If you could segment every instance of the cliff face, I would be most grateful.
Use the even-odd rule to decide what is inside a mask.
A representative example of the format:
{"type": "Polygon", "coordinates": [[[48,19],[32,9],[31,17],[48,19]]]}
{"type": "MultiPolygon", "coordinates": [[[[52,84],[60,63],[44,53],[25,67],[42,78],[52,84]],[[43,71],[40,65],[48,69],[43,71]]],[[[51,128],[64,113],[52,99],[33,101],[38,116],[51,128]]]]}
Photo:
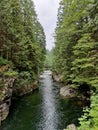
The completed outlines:
{"type": "Polygon", "coordinates": [[[33,82],[32,83],[27,85],[21,86],[18,88],[16,88],[14,82],[15,84],[14,80],[15,82],[15,76],[4,76],[3,73],[5,72],[9,72],[7,71],[12,70],[7,66],[4,66],[0,67],[0,124],[1,126],[1,122],[4,120],[5,120],[9,113],[9,109],[11,104],[12,95],[17,96],[21,96],[26,95],[26,94],[31,92],[36,89],[38,89],[38,83],[37,81],[33,82]]]}
{"type": "Polygon", "coordinates": [[[21,86],[18,88],[14,87],[13,91],[13,95],[16,96],[22,96],[32,92],[37,89],[38,89],[38,81],[37,81],[30,83],[31,84],[21,86]]]}
{"type": "Polygon", "coordinates": [[[38,82],[36,81],[31,84],[27,85],[25,85],[22,87],[15,89],[13,84],[15,79],[13,78],[1,78],[0,80],[1,80],[3,87],[2,85],[2,89],[0,89],[0,124],[1,126],[1,122],[4,120],[5,120],[9,113],[9,110],[11,103],[12,94],[14,93],[14,96],[22,96],[27,94],[35,90],[36,89],[38,89],[38,82]]]}
{"type": "Polygon", "coordinates": [[[2,121],[5,120],[8,115],[9,111],[9,108],[11,104],[11,100],[13,88],[13,83],[15,79],[13,78],[2,78],[0,79],[1,83],[0,86],[1,84],[0,89],[0,125],[2,121]]]}

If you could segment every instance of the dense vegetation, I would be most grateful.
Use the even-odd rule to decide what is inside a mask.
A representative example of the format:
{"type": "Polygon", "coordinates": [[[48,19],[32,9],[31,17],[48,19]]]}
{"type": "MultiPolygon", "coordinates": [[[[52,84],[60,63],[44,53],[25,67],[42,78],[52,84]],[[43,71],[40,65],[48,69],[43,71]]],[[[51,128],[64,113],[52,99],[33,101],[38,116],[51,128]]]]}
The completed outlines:
{"type": "Polygon", "coordinates": [[[52,69],[53,59],[53,50],[47,50],[46,53],[45,63],[45,67],[46,69],[50,69],[51,70],[52,69]]]}
{"type": "MultiPolygon", "coordinates": [[[[17,75],[18,85],[20,81],[22,83],[27,82],[34,80],[37,76],[40,71],[42,71],[43,66],[45,57],[45,35],[42,27],[37,18],[37,14],[36,14],[32,0],[0,0],[0,66],[9,64],[13,69],[16,73],[17,75]]],[[[7,75],[11,75],[12,71],[7,73],[9,74],[7,75]]]]}
{"type": "MultiPolygon", "coordinates": [[[[77,89],[79,87],[85,85],[89,86],[92,95],[91,98],[91,107],[84,110],[84,116],[79,119],[81,126],[77,129],[82,130],[98,130],[98,0],[61,0],[58,15],[58,20],[56,29],[55,34],[56,32],[55,41],[55,47],[52,52],[47,51],[46,61],[45,64],[47,68],[52,66],[52,55],[53,57],[53,71],[57,72],[57,73],[62,75],[63,81],[67,84],[71,84],[71,86],[77,89]],[[54,57],[53,55],[54,52],[54,57]]],[[[35,80],[39,73],[42,71],[44,63],[46,50],[45,49],[45,35],[42,27],[37,18],[37,14],[36,14],[32,0],[0,0],[0,66],[9,65],[10,69],[5,73],[3,73],[3,76],[17,76],[16,81],[16,85],[19,86],[28,83],[35,80]]],[[[0,75],[1,77],[1,72],[0,75]]]]}
{"type": "Polygon", "coordinates": [[[62,0],[60,4],[58,15],[58,20],[56,30],[55,42],[54,57],[53,69],[55,71],[63,76],[63,81],[67,84],[71,83],[72,87],[77,88],[80,86],[86,85],[89,86],[92,94],[93,95],[91,99],[91,109],[87,109],[84,116],[80,119],[81,126],[80,126],[79,130],[89,130],[89,129],[93,130],[97,130],[98,128],[98,97],[97,93],[98,87],[98,1],[96,0],[62,0]],[[92,91],[96,89],[95,93],[92,91]]]}

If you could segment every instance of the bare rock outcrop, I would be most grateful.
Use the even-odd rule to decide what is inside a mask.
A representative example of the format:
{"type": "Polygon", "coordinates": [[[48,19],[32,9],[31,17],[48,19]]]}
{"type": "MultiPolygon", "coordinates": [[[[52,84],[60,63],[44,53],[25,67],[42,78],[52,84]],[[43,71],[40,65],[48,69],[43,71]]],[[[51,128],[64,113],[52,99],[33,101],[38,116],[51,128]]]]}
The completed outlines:
{"type": "Polygon", "coordinates": [[[5,120],[9,113],[9,108],[11,104],[11,99],[12,95],[13,87],[14,78],[8,78],[2,77],[0,80],[1,81],[0,94],[0,125],[2,121],[5,120]]]}
{"type": "Polygon", "coordinates": [[[11,104],[11,100],[14,93],[17,94],[14,96],[22,96],[27,94],[35,90],[36,89],[38,89],[38,81],[32,81],[34,82],[27,84],[29,85],[25,84],[24,85],[19,87],[15,87],[15,78],[16,80],[15,76],[9,76],[11,75],[4,76],[3,74],[6,72],[10,71],[11,69],[9,65],[2,65],[4,66],[0,66],[0,126],[3,120],[5,120],[9,113],[9,109],[11,104]]]}

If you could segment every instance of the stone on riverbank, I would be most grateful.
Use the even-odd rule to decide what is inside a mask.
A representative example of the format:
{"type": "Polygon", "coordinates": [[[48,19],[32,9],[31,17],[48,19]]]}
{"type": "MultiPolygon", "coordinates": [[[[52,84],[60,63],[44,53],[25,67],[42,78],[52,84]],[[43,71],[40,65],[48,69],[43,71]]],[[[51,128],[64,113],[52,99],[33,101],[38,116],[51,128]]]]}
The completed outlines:
{"type": "Polygon", "coordinates": [[[70,85],[69,85],[62,87],[60,90],[60,95],[64,97],[71,98],[76,96],[76,94],[75,90],[70,87],[70,85]]]}
{"type": "Polygon", "coordinates": [[[66,129],[62,129],[65,130],[77,130],[76,126],[73,124],[69,124],[71,125],[68,125],[66,129]]]}
{"type": "Polygon", "coordinates": [[[62,82],[62,76],[59,74],[55,74],[57,73],[53,72],[52,75],[53,80],[57,82],[62,82]]]}

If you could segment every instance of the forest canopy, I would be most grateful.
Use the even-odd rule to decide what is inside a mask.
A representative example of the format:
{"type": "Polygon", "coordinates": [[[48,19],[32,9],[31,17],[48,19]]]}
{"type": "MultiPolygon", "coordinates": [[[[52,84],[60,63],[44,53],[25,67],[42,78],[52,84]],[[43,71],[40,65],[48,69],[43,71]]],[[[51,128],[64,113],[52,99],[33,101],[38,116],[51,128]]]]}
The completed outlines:
{"type": "Polygon", "coordinates": [[[91,128],[93,130],[97,130],[98,128],[98,114],[97,110],[98,104],[97,97],[98,99],[97,91],[98,93],[98,1],[96,0],[61,0],[60,5],[58,13],[58,17],[57,26],[55,32],[55,42],[54,57],[53,70],[62,75],[63,77],[63,81],[67,84],[72,84],[70,85],[78,90],[79,86],[83,86],[84,84],[90,87],[90,90],[92,94],[93,95],[91,99],[91,110],[89,110],[89,116],[87,117],[88,114],[81,119],[81,126],[79,130],[87,130],[91,128]],[[97,90],[94,92],[92,88],[96,88],[94,90],[97,90]],[[87,121],[88,117],[93,117],[88,120],[87,121]]]}
{"type": "Polygon", "coordinates": [[[18,76],[23,78],[23,74],[24,75],[29,79],[26,81],[30,80],[34,80],[40,71],[42,71],[44,63],[46,50],[45,47],[46,43],[45,38],[45,34],[43,28],[38,20],[33,1],[31,0],[0,0],[0,65],[10,64],[10,65],[18,74],[18,76]]]}

